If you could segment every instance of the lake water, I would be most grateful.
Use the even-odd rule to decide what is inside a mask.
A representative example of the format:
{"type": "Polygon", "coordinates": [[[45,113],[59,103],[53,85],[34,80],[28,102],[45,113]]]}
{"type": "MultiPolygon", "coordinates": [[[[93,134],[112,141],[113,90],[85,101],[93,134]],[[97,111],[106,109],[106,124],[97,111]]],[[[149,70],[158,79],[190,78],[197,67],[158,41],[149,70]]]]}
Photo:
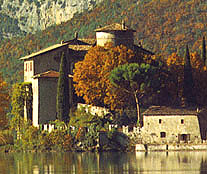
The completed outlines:
{"type": "Polygon", "coordinates": [[[198,152],[150,152],[146,153],[142,152],[124,153],[114,152],[92,153],[38,153],[0,153],[0,174],[207,174],[207,152],[198,152]]]}

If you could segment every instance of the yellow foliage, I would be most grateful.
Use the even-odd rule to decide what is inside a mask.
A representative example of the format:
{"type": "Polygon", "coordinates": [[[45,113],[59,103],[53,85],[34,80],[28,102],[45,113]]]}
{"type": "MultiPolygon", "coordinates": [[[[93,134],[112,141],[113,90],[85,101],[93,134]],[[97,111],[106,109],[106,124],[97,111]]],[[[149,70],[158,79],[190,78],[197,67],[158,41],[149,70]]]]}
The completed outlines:
{"type": "Polygon", "coordinates": [[[195,52],[193,53],[191,53],[191,63],[192,67],[198,71],[202,71],[204,67],[204,63],[201,58],[199,54],[195,52]]]}

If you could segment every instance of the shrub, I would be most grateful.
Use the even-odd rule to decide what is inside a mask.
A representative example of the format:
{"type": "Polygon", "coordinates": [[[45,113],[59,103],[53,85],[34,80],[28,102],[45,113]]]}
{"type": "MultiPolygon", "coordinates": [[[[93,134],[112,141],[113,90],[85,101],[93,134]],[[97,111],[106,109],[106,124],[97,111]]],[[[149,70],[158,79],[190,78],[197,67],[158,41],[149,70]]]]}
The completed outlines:
{"type": "Polygon", "coordinates": [[[2,130],[4,131],[0,131],[0,146],[8,144],[13,144],[14,143],[13,138],[12,132],[9,130],[2,130]]]}

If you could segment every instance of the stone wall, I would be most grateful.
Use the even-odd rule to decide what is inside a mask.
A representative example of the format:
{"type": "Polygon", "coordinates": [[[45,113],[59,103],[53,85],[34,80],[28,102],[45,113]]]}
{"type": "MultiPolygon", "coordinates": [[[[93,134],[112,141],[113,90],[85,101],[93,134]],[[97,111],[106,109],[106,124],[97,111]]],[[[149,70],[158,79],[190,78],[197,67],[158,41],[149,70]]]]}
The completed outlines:
{"type": "Polygon", "coordinates": [[[142,133],[143,141],[146,143],[156,143],[160,144],[165,143],[171,143],[183,141],[192,142],[197,142],[201,141],[200,130],[198,121],[198,117],[193,115],[186,115],[184,116],[144,116],[144,125],[142,129],[142,133]]]}
{"type": "Polygon", "coordinates": [[[129,46],[129,47],[133,45],[134,43],[134,39],[133,32],[131,31],[109,31],[105,32],[96,32],[97,45],[102,46],[106,45],[105,44],[110,42],[111,43],[115,46],[122,44],[125,45],[129,46]]]}
{"type": "Polygon", "coordinates": [[[33,79],[32,82],[33,98],[33,111],[32,122],[33,126],[38,127],[39,121],[38,121],[39,105],[39,92],[38,79],[33,79]]]}
{"type": "Polygon", "coordinates": [[[109,110],[103,107],[94,106],[86,104],[78,103],[77,108],[79,109],[84,108],[86,112],[88,112],[92,114],[93,115],[103,116],[110,113],[109,110]]]}
{"type": "Polygon", "coordinates": [[[153,144],[136,144],[135,149],[135,151],[186,151],[203,150],[207,150],[207,145],[206,143],[194,144],[187,144],[183,143],[183,144],[153,144]]]}

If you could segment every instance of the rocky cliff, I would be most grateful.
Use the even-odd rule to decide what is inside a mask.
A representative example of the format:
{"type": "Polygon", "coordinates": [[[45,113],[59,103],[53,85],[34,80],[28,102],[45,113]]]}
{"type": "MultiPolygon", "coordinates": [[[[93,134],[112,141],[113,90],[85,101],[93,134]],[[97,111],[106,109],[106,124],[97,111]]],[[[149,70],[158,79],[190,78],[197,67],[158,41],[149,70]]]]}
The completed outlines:
{"type": "Polygon", "coordinates": [[[98,3],[102,1],[103,0],[0,0],[0,13],[8,16],[13,19],[17,20],[18,22],[17,24],[20,29],[21,30],[28,33],[33,33],[38,30],[42,30],[49,26],[53,25],[54,24],[59,24],[68,20],[72,18],[75,13],[79,13],[86,9],[90,10],[91,9],[98,3]]]}

